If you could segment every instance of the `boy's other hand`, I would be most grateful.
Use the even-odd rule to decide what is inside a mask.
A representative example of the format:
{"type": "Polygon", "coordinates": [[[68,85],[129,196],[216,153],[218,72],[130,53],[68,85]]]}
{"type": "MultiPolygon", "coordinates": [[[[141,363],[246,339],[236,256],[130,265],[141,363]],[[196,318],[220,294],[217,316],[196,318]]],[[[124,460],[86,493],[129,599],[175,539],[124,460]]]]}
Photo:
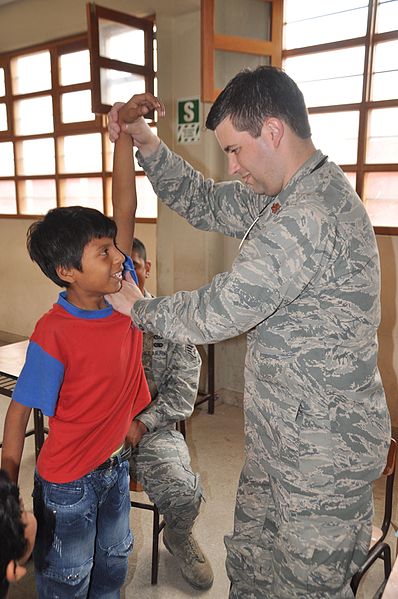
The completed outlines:
{"type": "Polygon", "coordinates": [[[122,281],[122,286],[119,292],[105,296],[106,300],[112,305],[114,309],[128,316],[131,316],[131,310],[136,301],[144,297],[137,285],[134,282],[130,273],[126,273],[126,279],[122,281]]]}
{"type": "Polygon", "coordinates": [[[139,420],[133,420],[127,433],[126,440],[133,446],[131,447],[136,447],[141,440],[144,434],[148,432],[146,425],[139,420]]]}

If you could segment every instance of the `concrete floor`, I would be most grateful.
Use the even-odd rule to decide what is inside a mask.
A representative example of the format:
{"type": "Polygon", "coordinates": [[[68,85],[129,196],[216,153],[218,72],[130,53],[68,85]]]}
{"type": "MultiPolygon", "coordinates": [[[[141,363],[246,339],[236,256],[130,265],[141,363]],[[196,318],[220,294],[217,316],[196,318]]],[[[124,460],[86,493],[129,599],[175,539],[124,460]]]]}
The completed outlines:
{"type": "MultiPolygon", "coordinates": [[[[212,564],[214,572],[214,585],[208,592],[195,591],[181,578],[173,558],[160,542],[159,577],[157,586],[150,585],[152,513],[141,509],[133,509],[131,513],[131,524],[135,537],[134,550],[130,558],[128,577],[121,596],[124,599],[178,599],[200,596],[207,599],[222,599],[227,597],[229,585],[224,566],[225,556],[223,537],[232,527],[234,502],[238,478],[243,460],[243,420],[241,408],[216,402],[215,415],[208,415],[204,405],[197,408],[187,424],[187,437],[194,469],[200,473],[206,496],[206,502],[203,506],[196,526],[195,533],[212,564]]],[[[27,438],[20,477],[20,486],[26,507],[32,506],[30,496],[34,463],[33,438],[27,438]]],[[[13,587],[9,595],[10,599],[37,599],[31,562],[27,576],[13,587]]],[[[371,599],[382,577],[382,565],[376,564],[362,582],[357,599],[371,599]]],[[[376,517],[380,517],[383,509],[383,486],[377,485],[375,492],[376,517]]],[[[0,423],[1,429],[8,402],[7,398],[0,396],[0,423]]],[[[396,539],[392,530],[388,538],[395,554],[396,539]]],[[[397,523],[397,504],[395,500],[393,519],[397,523]]],[[[134,496],[140,501],[146,496],[141,493],[134,496]]],[[[398,480],[395,488],[398,492],[398,480]]]]}

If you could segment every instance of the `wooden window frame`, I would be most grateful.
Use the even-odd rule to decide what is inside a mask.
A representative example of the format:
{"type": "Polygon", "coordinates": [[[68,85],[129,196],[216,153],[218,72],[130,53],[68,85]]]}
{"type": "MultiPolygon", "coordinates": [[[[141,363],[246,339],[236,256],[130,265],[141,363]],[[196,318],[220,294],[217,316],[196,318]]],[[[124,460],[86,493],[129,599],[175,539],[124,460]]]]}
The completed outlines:
{"type": "MultiPolygon", "coordinates": [[[[365,163],[366,152],[368,117],[370,110],[378,108],[398,107],[398,99],[380,100],[371,100],[371,81],[373,70],[373,55],[375,45],[381,42],[398,40],[398,30],[380,33],[376,33],[376,24],[378,0],[369,0],[367,25],[366,34],[361,37],[286,50],[282,50],[282,58],[307,55],[320,52],[364,46],[365,52],[362,97],[361,102],[308,108],[309,114],[317,114],[334,112],[353,111],[359,111],[359,122],[357,152],[357,164],[340,164],[342,170],[356,174],[356,190],[359,196],[363,197],[365,174],[373,172],[398,172],[398,163],[385,163],[369,164],[365,163]]],[[[398,235],[398,226],[374,226],[375,233],[382,235],[398,235]]]]}
{"type": "MultiPolygon", "coordinates": [[[[113,171],[106,168],[106,138],[108,134],[106,121],[103,115],[97,114],[94,120],[70,123],[61,123],[61,95],[66,92],[79,91],[85,89],[93,90],[92,81],[61,86],[59,82],[58,71],[59,57],[65,53],[82,50],[89,49],[88,36],[86,31],[72,36],[34,45],[5,53],[0,55],[0,67],[4,68],[5,76],[5,96],[0,99],[5,100],[7,109],[8,129],[0,132],[0,142],[12,142],[14,149],[14,161],[17,155],[16,147],[21,141],[39,139],[53,139],[55,152],[55,173],[50,175],[21,175],[14,172],[14,176],[0,176],[0,180],[12,180],[15,184],[17,213],[6,214],[0,213],[0,218],[9,219],[29,219],[42,218],[41,214],[30,213],[26,214],[21,212],[21,204],[20,191],[21,183],[26,180],[55,180],[56,196],[56,201],[53,206],[62,206],[61,189],[62,180],[81,178],[100,178],[102,183],[102,211],[109,216],[108,208],[111,204],[109,195],[110,191],[109,181],[113,171]],[[100,133],[101,137],[102,156],[101,171],[72,173],[60,173],[58,140],[66,136],[90,133],[100,133]],[[19,94],[12,94],[11,71],[11,62],[13,58],[41,52],[48,51],[50,55],[52,78],[52,87],[48,90],[19,94]],[[54,129],[51,133],[20,135],[15,134],[13,107],[17,100],[39,97],[45,95],[50,95],[53,103],[54,129]]],[[[158,218],[140,217],[136,219],[138,223],[156,223],[158,218]]],[[[144,172],[138,171],[136,176],[145,176],[144,172]]]]}
{"type": "Polygon", "coordinates": [[[103,68],[127,72],[140,75],[145,78],[145,87],[148,92],[154,93],[154,80],[155,76],[153,58],[153,51],[154,35],[153,30],[154,16],[150,16],[145,18],[139,18],[107,8],[99,6],[92,2],[86,5],[87,15],[89,45],[91,60],[91,79],[93,84],[92,95],[92,112],[99,114],[106,114],[111,108],[111,106],[103,102],[101,96],[101,91],[100,70],[103,68]],[[101,56],[99,50],[99,18],[130,26],[144,31],[145,57],[145,65],[138,65],[101,56]]]}
{"type": "Polygon", "coordinates": [[[216,50],[222,50],[230,52],[269,56],[271,65],[281,67],[282,57],[282,11],[283,5],[282,0],[263,0],[271,4],[271,40],[267,41],[258,39],[253,39],[230,35],[218,34],[215,30],[215,0],[201,0],[201,64],[202,102],[213,102],[222,90],[215,87],[215,56],[216,50]]]}

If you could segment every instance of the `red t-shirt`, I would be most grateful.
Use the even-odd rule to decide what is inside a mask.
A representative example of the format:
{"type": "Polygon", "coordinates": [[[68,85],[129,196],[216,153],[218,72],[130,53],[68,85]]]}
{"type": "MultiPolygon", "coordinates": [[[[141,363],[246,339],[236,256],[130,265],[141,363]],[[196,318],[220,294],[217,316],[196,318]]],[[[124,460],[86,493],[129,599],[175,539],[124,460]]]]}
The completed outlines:
{"type": "Polygon", "coordinates": [[[63,483],[81,478],[106,460],[123,442],[133,418],[150,403],[150,396],[141,361],[142,353],[142,333],[133,326],[130,318],[117,312],[110,306],[98,311],[82,310],[68,303],[62,292],[56,305],[38,321],[28,347],[26,362],[17,383],[13,396],[13,400],[28,406],[38,408],[49,417],[49,432],[38,458],[37,467],[40,476],[51,482],[63,483]]]}

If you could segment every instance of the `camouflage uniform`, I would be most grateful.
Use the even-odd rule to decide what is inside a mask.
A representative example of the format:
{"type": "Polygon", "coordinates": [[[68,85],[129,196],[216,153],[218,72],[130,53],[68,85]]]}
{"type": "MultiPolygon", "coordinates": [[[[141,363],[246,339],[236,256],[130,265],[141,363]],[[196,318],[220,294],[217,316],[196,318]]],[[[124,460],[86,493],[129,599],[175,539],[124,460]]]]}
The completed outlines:
{"type": "MultiPolygon", "coordinates": [[[[180,530],[190,530],[198,514],[202,497],[202,490],[199,478],[191,469],[189,451],[182,434],[175,429],[176,422],[188,418],[193,410],[198,388],[201,361],[197,350],[194,345],[178,345],[164,339],[159,335],[144,334],[143,347],[143,364],[153,402],[136,417],[147,426],[149,432],[144,434],[139,444],[133,451],[130,463],[130,472],[133,479],[141,483],[150,498],[157,506],[169,527],[180,530]]],[[[145,292],[145,297],[151,297],[149,293],[145,292]]]]}
{"type": "Polygon", "coordinates": [[[231,580],[230,598],[317,599],[353,597],[349,585],[350,578],[364,558],[369,544],[372,514],[371,482],[379,476],[385,464],[390,438],[390,421],[377,364],[377,332],[380,316],[379,293],[379,260],[374,233],[363,205],[339,167],[326,161],[319,150],[305,162],[277,197],[265,197],[236,181],[213,184],[163,145],[148,160],[137,154],[159,197],[196,227],[242,238],[249,227],[256,221],[233,264],[231,272],[217,275],[210,284],[192,292],[179,292],[170,297],[137,301],[131,316],[142,329],[180,342],[213,343],[247,332],[244,397],[246,457],[238,491],[233,535],[226,537],[228,574],[231,580]]]}

